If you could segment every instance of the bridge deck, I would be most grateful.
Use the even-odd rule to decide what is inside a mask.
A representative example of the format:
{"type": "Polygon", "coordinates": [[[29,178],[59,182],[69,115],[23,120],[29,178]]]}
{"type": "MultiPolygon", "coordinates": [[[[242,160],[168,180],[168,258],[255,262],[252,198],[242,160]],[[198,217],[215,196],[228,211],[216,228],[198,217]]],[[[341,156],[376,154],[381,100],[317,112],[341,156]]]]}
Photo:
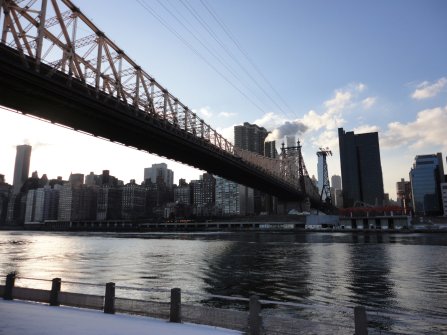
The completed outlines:
{"type": "MultiPolygon", "coordinates": [[[[291,185],[269,174],[260,168],[216,147],[204,139],[178,128],[166,121],[152,116],[102,92],[98,92],[92,87],[61,72],[54,72],[51,67],[41,64],[38,73],[34,68],[32,59],[24,60],[18,51],[0,43],[0,104],[35,116],[101,137],[178,161],[279,197],[284,200],[302,200],[304,195],[291,185]]],[[[319,207],[317,199],[311,199],[312,206],[319,207]]]]}

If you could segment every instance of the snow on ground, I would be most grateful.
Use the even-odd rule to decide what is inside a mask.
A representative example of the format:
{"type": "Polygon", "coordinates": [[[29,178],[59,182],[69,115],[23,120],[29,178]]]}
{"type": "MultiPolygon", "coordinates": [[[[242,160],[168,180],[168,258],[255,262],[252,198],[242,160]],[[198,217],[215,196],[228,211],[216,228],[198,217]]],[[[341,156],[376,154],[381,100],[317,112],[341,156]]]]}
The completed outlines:
{"type": "Polygon", "coordinates": [[[96,335],[172,335],[232,335],[241,334],[240,332],[208,326],[189,324],[178,324],[147,317],[118,314],[113,315],[105,314],[101,311],[66,307],[52,307],[47,305],[25,302],[0,300],[0,335],[96,335]]]}

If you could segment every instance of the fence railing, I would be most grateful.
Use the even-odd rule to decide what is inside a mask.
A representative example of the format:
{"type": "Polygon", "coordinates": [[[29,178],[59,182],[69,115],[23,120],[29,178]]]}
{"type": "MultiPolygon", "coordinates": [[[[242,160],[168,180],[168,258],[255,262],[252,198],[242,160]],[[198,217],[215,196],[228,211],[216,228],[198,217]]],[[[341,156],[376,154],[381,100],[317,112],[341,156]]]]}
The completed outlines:
{"type": "MultiPolygon", "coordinates": [[[[281,334],[295,334],[301,332],[308,334],[352,334],[355,328],[355,335],[363,335],[368,334],[368,322],[365,307],[359,306],[354,308],[354,324],[344,325],[335,321],[329,324],[318,321],[312,321],[273,315],[262,309],[262,305],[279,305],[296,308],[299,304],[266,300],[260,300],[258,296],[247,298],[216,295],[197,295],[209,298],[227,300],[248,306],[247,310],[227,309],[193,304],[187,301],[182,302],[182,295],[198,294],[175,288],[169,290],[136,288],[124,286],[117,286],[112,282],[101,285],[90,283],[81,283],[69,281],[62,282],[61,278],[55,278],[51,280],[21,277],[11,273],[6,276],[5,285],[0,285],[0,294],[6,301],[14,299],[44,303],[54,306],[68,306],[101,310],[109,314],[120,313],[135,314],[154,317],[178,323],[187,322],[231,329],[241,331],[248,335],[281,334]],[[149,300],[141,300],[122,297],[116,294],[117,289],[121,292],[129,290],[133,290],[164,293],[167,299],[149,300]],[[62,283],[74,284],[88,286],[102,287],[104,295],[69,292],[61,291],[62,283]],[[17,286],[16,280],[37,280],[48,283],[49,290],[17,286]]],[[[352,308],[344,309],[352,315],[352,308]]]]}

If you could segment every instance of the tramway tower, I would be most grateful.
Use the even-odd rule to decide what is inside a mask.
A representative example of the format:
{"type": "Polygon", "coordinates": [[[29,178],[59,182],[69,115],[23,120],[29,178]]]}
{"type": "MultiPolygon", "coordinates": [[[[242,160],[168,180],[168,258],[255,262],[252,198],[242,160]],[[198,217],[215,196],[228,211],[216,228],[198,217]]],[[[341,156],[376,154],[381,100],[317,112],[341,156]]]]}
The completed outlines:
{"type": "Polygon", "coordinates": [[[332,205],[332,202],[330,188],[330,184],[328,174],[328,169],[326,157],[329,155],[332,156],[332,152],[327,147],[325,148],[321,148],[320,146],[320,151],[317,152],[317,156],[322,158],[323,176],[323,180],[322,187],[320,195],[320,200],[322,203],[323,199],[323,193],[325,196],[325,203],[328,205],[332,205]]]}

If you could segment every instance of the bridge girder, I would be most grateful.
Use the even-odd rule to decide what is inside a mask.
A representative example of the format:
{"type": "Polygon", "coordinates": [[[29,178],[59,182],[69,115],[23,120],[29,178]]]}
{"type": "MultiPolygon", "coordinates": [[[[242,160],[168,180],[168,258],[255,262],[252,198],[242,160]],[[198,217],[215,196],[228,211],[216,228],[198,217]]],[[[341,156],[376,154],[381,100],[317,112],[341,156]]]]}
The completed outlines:
{"type": "MultiPolygon", "coordinates": [[[[21,1],[0,0],[0,25],[2,29],[0,44],[0,104],[44,119],[80,130],[191,165],[234,181],[269,193],[285,200],[299,200],[305,197],[295,177],[283,172],[285,161],[274,160],[237,149],[214,129],[200,118],[141,68],[101,31],[69,0],[30,0],[23,7],[21,1]]],[[[315,208],[319,206],[318,199],[310,199],[315,208]]]]}
{"type": "Polygon", "coordinates": [[[143,112],[105,94],[101,93],[97,94],[94,89],[74,79],[68,87],[66,74],[56,73],[50,78],[46,75],[52,69],[43,65],[39,72],[24,68],[20,57],[17,52],[0,44],[0,105],[60,124],[139,149],[167,157],[248,186],[261,190],[285,200],[300,200],[305,196],[297,189],[251,164],[248,164],[240,158],[214,146],[206,140],[198,138],[177,128],[163,120],[149,117],[143,112]]]}

